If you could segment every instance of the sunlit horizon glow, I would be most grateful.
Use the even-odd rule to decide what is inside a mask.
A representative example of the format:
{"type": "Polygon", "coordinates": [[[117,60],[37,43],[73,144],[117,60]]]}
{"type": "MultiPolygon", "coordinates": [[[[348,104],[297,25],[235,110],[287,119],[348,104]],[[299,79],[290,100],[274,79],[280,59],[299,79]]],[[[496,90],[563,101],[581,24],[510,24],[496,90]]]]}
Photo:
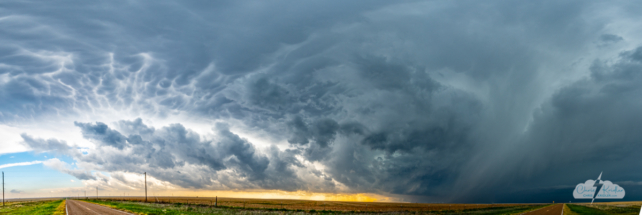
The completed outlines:
{"type": "MultiPolygon", "coordinates": [[[[216,197],[221,198],[261,199],[305,200],[318,201],[366,202],[402,202],[399,198],[387,197],[375,194],[363,194],[365,193],[353,194],[321,193],[314,193],[299,191],[291,192],[276,190],[270,191],[266,190],[246,191],[209,191],[187,190],[176,190],[172,191],[168,191],[148,192],[148,198],[164,196],[162,197],[203,197],[212,198],[216,197]]],[[[96,190],[89,187],[79,187],[77,188],[64,189],[40,190],[33,192],[27,192],[19,194],[7,194],[5,199],[36,198],[46,198],[85,197],[85,191],[88,197],[92,198],[96,197],[96,190]]],[[[144,197],[144,190],[129,190],[125,191],[111,190],[99,190],[98,197],[144,197]]]]}

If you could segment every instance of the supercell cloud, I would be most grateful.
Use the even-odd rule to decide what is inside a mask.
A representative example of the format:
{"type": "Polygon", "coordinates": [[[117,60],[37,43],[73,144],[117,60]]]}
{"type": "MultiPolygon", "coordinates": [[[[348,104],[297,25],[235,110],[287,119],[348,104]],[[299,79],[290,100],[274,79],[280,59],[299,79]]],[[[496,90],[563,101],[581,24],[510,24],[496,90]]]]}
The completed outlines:
{"type": "Polygon", "coordinates": [[[208,190],[273,190],[336,193],[372,193],[414,202],[542,202],[571,200],[574,186],[603,171],[613,183],[627,181],[631,188],[625,199],[642,198],[635,192],[642,175],[632,170],[641,164],[637,158],[642,146],[642,33],[638,2],[544,1],[317,1],[313,2],[291,1],[109,1],[90,4],[86,1],[5,1],[0,4],[0,117],[0,133],[8,134],[1,153],[19,149],[73,158],[75,165],[53,158],[42,163],[81,180],[105,180],[106,176],[92,171],[113,173],[110,177],[125,183],[122,173],[146,172],[155,179],[182,188],[208,190]]]}

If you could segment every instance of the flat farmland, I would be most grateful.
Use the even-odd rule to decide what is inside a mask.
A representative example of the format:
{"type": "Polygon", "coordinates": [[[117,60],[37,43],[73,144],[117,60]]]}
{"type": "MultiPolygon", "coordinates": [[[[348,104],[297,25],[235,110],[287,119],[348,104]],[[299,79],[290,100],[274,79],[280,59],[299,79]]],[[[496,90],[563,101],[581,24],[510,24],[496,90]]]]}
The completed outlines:
{"type": "Polygon", "coordinates": [[[586,203],[578,203],[566,204],[571,211],[577,214],[602,214],[625,215],[636,215],[640,213],[640,209],[642,202],[603,202],[599,203],[592,203],[594,204],[586,203]]]}
{"type": "MultiPolygon", "coordinates": [[[[149,196],[147,202],[163,204],[175,204],[198,207],[214,207],[253,210],[277,210],[310,211],[341,211],[364,212],[393,212],[397,211],[418,212],[422,211],[445,212],[462,212],[474,210],[491,210],[512,209],[519,210],[540,207],[547,204],[439,204],[417,203],[368,202],[321,201],[303,200],[269,199],[262,199],[211,197],[175,197],[161,196],[153,197],[149,196]]],[[[145,201],[145,197],[131,197],[99,197],[97,200],[142,202],[145,201]]],[[[91,200],[97,198],[87,198],[91,200]]]]}
{"type": "MultiPolygon", "coordinates": [[[[615,201],[617,202],[594,202],[592,205],[598,206],[611,207],[622,207],[635,206],[639,207],[642,206],[642,201],[625,201],[619,202],[615,201]]],[[[576,204],[583,205],[591,205],[590,203],[578,203],[576,204]]],[[[577,203],[572,203],[575,204],[577,203]]]]}

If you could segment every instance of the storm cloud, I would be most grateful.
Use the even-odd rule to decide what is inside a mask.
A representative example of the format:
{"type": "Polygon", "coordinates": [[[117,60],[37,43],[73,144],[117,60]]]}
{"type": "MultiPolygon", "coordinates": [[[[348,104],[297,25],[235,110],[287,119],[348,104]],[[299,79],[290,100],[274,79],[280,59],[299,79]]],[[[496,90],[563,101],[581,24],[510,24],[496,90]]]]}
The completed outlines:
{"type": "MultiPolygon", "coordinates": [[[[399,197],[404,202],[543,202],[571,200],[573,186],[603,172],[610,181],[642,181],[642,175],[631,171],[639,165],[635,152],[640,151],[642,112],[642,45],[637,2],[616,4],[586,1],[405,1],[401,2],[381,1],[233,1],[199,2],[164,1],[119,1],[92,3],[84,1],[44,2],[4,1],[0,6],[0,123],[9,126],[33,126],[46,131],[45,123],[60,123],[83,140],[72,140],[62,135],[42,137],[35,131],[21,133],[22,143],[37,153],[47,152],[72,157],[82,168],[74,168],[59,160],[45,164],[82,180],[101,178],[90,171],[119,172],[145,172],[159,180],[190,189],[225,190],[260,189],[319,192],[372,193],[399,197]]],[[[625,199],[636,200],[642,196],[629,191],[625,199]]]]}

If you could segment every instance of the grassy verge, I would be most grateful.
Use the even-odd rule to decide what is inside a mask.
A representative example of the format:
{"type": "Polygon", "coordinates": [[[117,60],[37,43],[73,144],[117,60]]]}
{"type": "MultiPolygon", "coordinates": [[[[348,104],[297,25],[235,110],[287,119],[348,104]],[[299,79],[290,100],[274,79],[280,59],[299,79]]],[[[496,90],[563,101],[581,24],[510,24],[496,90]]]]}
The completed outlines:
{"type": "Polygon", "coordinates": [[[55,215],[66,215],[66,200],[63,200],[56,209],[54,213],[52,214],[55,215]]]}
{"type": "Polygon", "coordinates": [[[578,215],[577,213],[571,210],[567,204],[564,204],[563,209],[563,214],[568,215],[578,215]]]}
{"type": "MultiPolygon", "coordinates": [[[[82,200],[88,202],[98,204],[132,213],[143,214],[170,214],[168,215],[177,214],[191,215],[210,214],[272,214],[276,215],[291,214],[366,214],[401,214],[406,213],[415,215],[416,211],[398,212],[352,212],[330,211],[317,211],[313,210],[309,211],[296,210],[256,209],[250,209],[223,207],[214,207],[187,205],[179,203],[171,204],[161,204],[124,201],[82,200]]],[[[489,208],[452,211],[431,211],[432,214],[467,214],[490,215],[503,215],[518,214],[548,206],[550,205],[525,205],[523,206],[489,208]]]]}
{"type": "Polygon", "coordinates": [[[140,202],[118,201],[85,200],[83,201],[97,204],[105,206],[116,209],[122,210],[133,213],[140,214],[147,214],[151,215],[156,214],[179,215],[189,215],[212,214],[235,214],[239,210],[215,208],[187,206],[182,204],[164,204],[146,203],[140,202]]]}
{"type": "Polygon", "coordinates": [[[617,207],[613,206],[613,207],[598,208],[572,204],[567,204],[568,208],[574,213],[584,215],[584,214],[589,215],[635,215],[639,214],[640,210],[641,209],[637,206],[625,207],[617,207]]]}
{"type": "Polygon", "coordinates": [[[50,201],[28,202],[17,202],[8,204],[4,207],[0,209],[0,214],[31,215],[49,215],[54,214],[59,206],[64,200],[58,200],[56,201],[50,201]]]}

